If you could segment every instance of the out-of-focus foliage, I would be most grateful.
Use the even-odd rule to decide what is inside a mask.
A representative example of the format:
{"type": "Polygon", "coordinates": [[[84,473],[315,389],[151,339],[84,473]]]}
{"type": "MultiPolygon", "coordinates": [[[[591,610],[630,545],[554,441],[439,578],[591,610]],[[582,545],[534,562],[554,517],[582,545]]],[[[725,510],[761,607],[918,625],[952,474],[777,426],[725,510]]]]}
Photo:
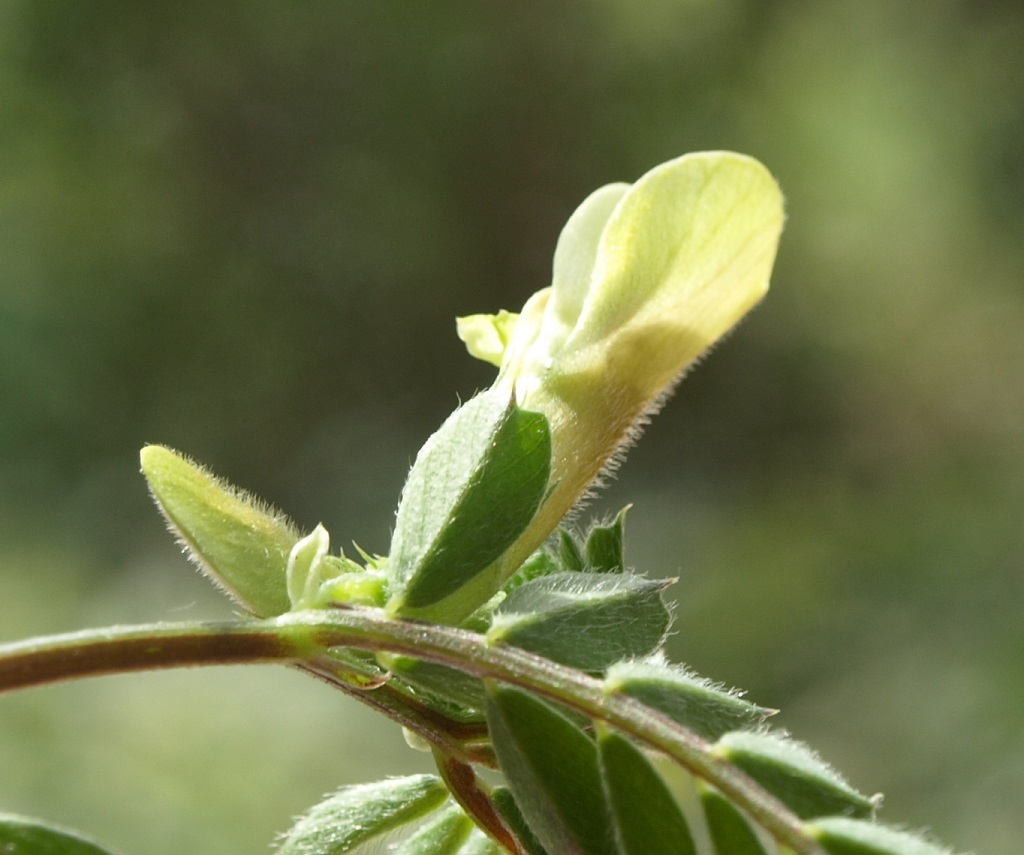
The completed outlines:
{"type": "MultiPolygon", "coordinates": [[[[464,357],[453,317],[514,307],[546,281],[558,228],[589,191],[687,151],[723,147],[754,154],[773,170],[788,196],[788,223],[768,302],[683,385],[608,490],[607,508],[632,500],[629,555],[644,573],[681,576],[674,656],[784,712],[780,722],[817,748],[863,791],[886,790],[888,811],[964,849],[1007,854],[1019,847],[1024,766],[1024,392],[1024,14],[1014,2],[763,2],[728,0],[405,4],[225,2],[51,4],[6,0],[0,13],[0,638],[139,619],[224,614],[228,610],[172,551],[137,473],[137,449],[148,440],[174,445],[290,511],[307,531],[322,519],[337,540],[383,550],[408,462],[457,401],[488,383],[492,372],[464,357]]],[[[0,810],[47,816],[130,853],[252,851],[328,789],[423,768],[390,728],[299,674],[156,674],[50,689],[0,701],[0,810]]]]}

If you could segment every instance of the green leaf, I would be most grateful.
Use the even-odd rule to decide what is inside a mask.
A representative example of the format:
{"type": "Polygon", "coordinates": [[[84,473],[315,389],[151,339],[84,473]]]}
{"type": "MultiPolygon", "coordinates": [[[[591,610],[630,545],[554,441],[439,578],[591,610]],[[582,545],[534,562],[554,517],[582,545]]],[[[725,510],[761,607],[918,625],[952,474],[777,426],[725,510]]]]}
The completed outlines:
{"type": "Polygon", "coordinates": [[[399,678],[414,688],[421,699],[432,705],[433,700],[441,700],[445,704],[438,710],[447,715],[452,715],[451,705],[458,707],[462,712],[456,717],[462,721],[481,718],[485,703],[483,683],[478,678],[453,668],[405,656],[380,654],[377,660],[399,678]]]}
{"type": "Polygon", "coordinates": [[[474,827],[473,823],[457,804],[451,804],[417,830],[412,836],[394,849],[394,855],[456,855],[469,836],[474,827]]]}
{"type": "Polygon", "coordinates": [[[448,792],[441,780],[434,775],[418,775],[344,788],[314,807],[296,823],[284,837],[277,850],[277,855],[341,855],[352,851],[356,846],[418,819],[437,809],[448,797],[448,792]]]}
{"type": "Polygon", "coordinates": [[[743,699],[735,692],[724,689],[687,670],[658,661],[622,662],[611,666],[605,680],[605,691],[611,695],[618,694],[631,697],[660,712],[707,740],[712,741],[731,731],[746,728],[759,723],[772,711],[757,706],[743,699]]]}
{"type": "Polygon", "coordinates": [[[201,569],[253,614],[264,618],[286,613],[290,607],[286,581],[286,572],[290,551],[299,539],[299,532],[284,515],[269,508],[258,499],[218,479],[198,465],[162,446],[146,446],[140,453],[141,466],[153,496],[170,527],[177,535],[185,550],[201,569]]]}
{"type": "Polygon", "coordinates": [[[388,607],[391,613],[456,624],[493,595],[516,567],[504,568],[498,559],[531,521],[547,489],[551,455],[550,436],[545,416],[518,408],[505,393],[493,389],[479,395],[454,412],[419,452],[403,491],[387,566],[394,593],[388,607]]]}
{"type": "Polygon", "coordinates": [[[528,855],[549,855],[537,839],[534,833],[527,823],[511,791],[506,787],[498,787],[492,789],[491,800],[506,826],[513,834],[528,855]]]}
{"type": "Polygon", "coordinates": [[[768,855],[768,851],[750,823],[741,811],[715,788],[703,783],[697,783],[704,812],[708,833],[718,855],[768,855]]]}
{"type": "Polygon", "coordinates": [[[624,521],[629,508],[627,505],[616,517],[610,526],[593,526],[587,537],[585,547],[586,563],[588,571],[607,573],[620,573],[624,571],[624,521]]]}
{"type": "Polygon", "coordinates": [[[458,851],[458,855],[506,855],[505,851],[495,842],[483,832],[475,827],[471,832],[466,842],[458,851]]]}
{"type": "Polygon", "coordinates": [[[110,851],[89,841],[75,833],[41,821],[6,813],[0,813],[0,852],[4,855],[111,855],[110,851]]]}
{"type": "Polygon", "coordinates": [[[805,745],[776,735],[766,733],[734,732],[723,736],[714,747],[714,753],[723,759],[734,764],[778,798],[800,817],[805,819],[839,814],[857,817],[867,817],[873,814],[877,801],[862,795],[847,784],[845,780],[805,745]]]}
{"type": "Polygon", "coordinates": [[[683,813],[663,780],[641,751],[623,737],[607,728],[598,728],[599,756],[606,790],[622,855],[695,855],[696,847],[683,813]]]}
{"type": "Polygon", "coordinates": [[[489,685],[487,715],[492,741],[500,766],[522,815],[544,848],[554,855],[617,855],[610,812],[602,786],[596,744],[563,715],[544,702],[521,690],[489,685]]]}
{"type": "Polygon", "coordinates": [[[843,817],[831,817],[808,824],[808,830],[831,855],[950,855],[950,850],[932,843],[910,832],[895,829],[871,822],[843,817]]]}
{"type": "Polygon", "coordinates": [[[565,570],[578,572],[583,570],[585,565],[584,559],[579,547],[570,532],[560,528],[558,532],[559,540],[559,554],[561,563],[565,570]]]}
{"type": "Polygon", "coordinates": [[[515,589],[498,607],[487,637],[489,643],[515,646],[584,671],[598,671],[621,659],[647,655],[658,647],[666,635],[671,617],[661,595],[668,583],[663,580],[652,580],[631,574],[597,574],[564,572],[538,578],[515,589]]]}

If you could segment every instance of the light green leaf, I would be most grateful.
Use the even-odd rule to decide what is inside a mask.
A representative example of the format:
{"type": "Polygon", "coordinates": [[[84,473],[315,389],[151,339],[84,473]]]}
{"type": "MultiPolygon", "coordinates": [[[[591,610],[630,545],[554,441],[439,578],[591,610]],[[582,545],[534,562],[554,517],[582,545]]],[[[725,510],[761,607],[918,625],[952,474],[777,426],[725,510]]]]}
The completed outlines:
{"type": "Polygon", "coordinates": [[[454,412],[419,452],[403,491],[387,568],[394,592],[387,608],[394,614],[456,624],[493,595],[516,567],[506,570],[496,561],[528,524],[545,494],[550,466],[550,437],[544,416],[515,407],[506,394],[492,389],[479,395],[454,412]]]}
{"type": "Polygon", "coordinates": [[[222,481],[186,458],[162,446],[147,446],[140,451],[141,466],[155,501],[188,554],[200,568],[247,609],[257,616],[268,617],[283,614],[290,608],[286,579],[286,570],[290,552],[301,535],[284,515],[271,509],[254,497],[222,481]]]}
{"type": "Polygon", "coordinates": [[[484,707],[485,695],[482,681],[462,671],[449,667],[405,656],[382,654],[377,656],[378,662],[397,677],[417,690],[417,698],[434,707],[434,701],[439,700],[443,702],[437,710],[449,716],[453,715],[452,705],[460,709],[456,717],[459,721],[481,720],[484,707]]]}
{"type": "Polygon", "coordinates": [[[722,688],[682,668],[658,661],[619,662],[609,668],[605,681],[605,691],[609,694],[619,694],[629,696],[662,713],[705,739],[714,740],[730,731],[742,729],[759,723],[772,712],[746,701],[736,693],[722,688]]]}
{"type": "Polygon", "coordinates": [[[521,690],[489,685],[487,715],[492,742],[502,771],[523,817],[543,847],[553,855],[617,855],[610,812],[603,790],[595,743],[569,720],[546,703],[521,690]]]}
{"type": "Polygon", "coordinates": [[[296,823],[279,844],[276,855],[343,855],[363,843],[423,817],[438,808],[448,797],[448,792],[441,780],[434,775],[418,775],[344,788],[314,807],[296,823]]]}
{"type": "Polygon", "coordinates": [[[78,834],[41,821],[6,813],[0,813],[0,852],[4,855],[111,855],[110,851],[99,846],[78,835],[78,834]]]}
{"type": "Polygon", "coordinates": [[[467,840],[474,827],[473,823],[457,804],[451,804],[434,816],[405,841],[394,849],[394,855],[456,855],[467,840]]]}
{"type": "Polygon", "coordinates": [[[648,579],[632,574],[597,574],[564,572],[541,577],[516,588],[499,606],[487,635],[488,643],[515,646],[584,671],[598,671],[621,659],[647,655],[662,643],[672,618],[660,595],[668,582],[648,579]]]}
{"type": "Polygon", "coordinates": [[[466,842],[458,851],[458,855],[506,855],[505,851],[495,842],[483,832],[478,829],[474,828],[466,842]]]}
{"type": "Polygon", "coordinates": [[[708,833],[718,855],[769,855],[768,851],[750,823],[737,807],[717,790],[709,785],[698,783],[698,788],[705,815],[708,833]]]}
{"type": "Polygon", "coordinates": [[[830,855],[951,855],[951,851],[947,848],[936,845],[915,834],[871,822],[841,817],[832,817],[814,821],[808,825],[808,829],[830,855]]]}
{"type": "Polygon", "coordinates": [[[612,811],[617,837],[622,855],[695,855],[696,847],[684,815],[662,778],[639,749],[623,737],[607,728],[598,729],[599,756],[605,788],[612,811]]]}
{"type": "Polygon", "coordinates": [[[805,745],[770,733],[735,732],[724,735],[715,745],[714,753],[723,759],[734,764],[778,798],[800,817],[806,819],[839,814],[856,817],[868,817],[874,813],[878,800],[866,797],[855,790],[838,774],[805,745]]]}

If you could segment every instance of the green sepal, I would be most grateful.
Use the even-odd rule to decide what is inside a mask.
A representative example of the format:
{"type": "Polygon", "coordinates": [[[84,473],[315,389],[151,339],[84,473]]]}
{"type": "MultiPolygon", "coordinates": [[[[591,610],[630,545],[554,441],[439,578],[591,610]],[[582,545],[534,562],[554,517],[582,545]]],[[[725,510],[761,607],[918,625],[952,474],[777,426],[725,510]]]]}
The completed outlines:
{"type": "Polygon", "coordinates": [[[499,606],[486,636],[488,643],[515,646],[568,666],[591,672],[600,671],[619,660],[648,655],[663,642],[672,617],[660,595],[670,582],[648,579],[632,574],[597,574],[564,572],[538,578],[515,589],[499,606]]]}
{"type": "Polygon", "coordinates": [[[455,411],[420,451],[408,477],[398,511],[387,569],[393,593],[387,608],[394,614],[456,624],[495,594],[516,567],[503,568],[500,558],[531,521],[547,489],[551,458],[551,440],[547,421],[543,414],[522,410],[500,390],[485,391],[455,411]]]}
{"type": "Polygon", "coordinates": [[[759,707],[745,700],[736,693],[723,688],[685,669],[658,661],[619,662],[609,668],[604,684],[606,693],[631,697],[660,712],[707,740],[714,741],[726,733],[758,724],[774,711],[759,707]]]}
{"type": "Polygon", "coordinates": [[[703,808],[708,834],[717,855],[769,855],[769,852],[749,821],[739,809],[715,788],[702,782],[698,782],[698,790],[703,808]]]}
{"type": "Polygon", "coordinates": [[[854,790],[841,776],[825,763],[808,747],[798,742],[769,733],[735,732],[724,735],[715,745],[714,754],[735,765],[775,796],[800,817],[805,819],[836,815],[871,817],[878,802],[854,790]]]}
{"type": "Polygon", "coordinates": [[[494,788],[491,793],[491,801],[505,824],[528,855],[549,855],[527,823],[511,791],[506,787],[499,786],[494,788]]]}
{"type": "Polygon", "coordinates": [[[394,855],[456,855],[467,840],[475,825],[457,804],[452,803],[440,811],[394,850],[394,855]]]}
{"type": "Polygon", "coordinates": [[[361,844],[421,818],[439,808],[448,797],[448,791],[438,777],[431,775],[417,775],[344,788],[314,807],[298,821],[284,837],[277,850],[277,855],[339,855],[350,852],[361,844]]]}
{"type": "Polygon", "coordinates": [[[271,509],[250,494],[233,487],[184,457],[162,446],[146,446],[140,453],[141,467],[156,503],[188,554],[200,568],[248,610],[258,617],[276,616],[288,612],[290,605],[286,581],[286,572],[290,552],[300,538],[299,532],[284,515],[271,509]]]}
{"type": "Polygon", "coordinates": [[[487,717],[493,746],[501,769],[522,815],[544,849],[553,854],[574,853],[581,855],[617,855],[610,812],[603,789],[595,742],[567,718],[546,703],[523,691],[496,685],[488,685],[487,717]]]}
{"type": "Polygon", "coordinates": [[[584,548],[586,567],[589,572],[612,573],[620,573],[624,571],[624,524],[629,505],[618,514],[610,525],[604,526],[598,525],[593,527],[588,534],[584,548]]]}
{"type": "Polygon", "coordinates": [[[559,546],[559,556],[561,564],[565,570],[579,572],[583,570],[585,566],[583,555],[578,545],[570,532],[561,528],[558,530],[559,546]]]}
{"type": "Polygon", "coordinates": [[[76,833],[41,821],[7,813],[0,813],[0,853],[15,855],[111,855],[110,851],[80,836],[76,833]]]}
{"type": "Polygon", "coordinates": [[[625,738],[605,727],[598,726],[599,757],[605,789],[611,809],[621,855],[696,855],[696,847],[685,816],[663,779],[640,750],[625,738]]]}
{"type": "Polygon", "coordinates": [[[843,817],[828,817],[808,824],[807,829],[830,855],[952,855],[948,848],[936,845],[912,833],[871,822],[843,817]]]}

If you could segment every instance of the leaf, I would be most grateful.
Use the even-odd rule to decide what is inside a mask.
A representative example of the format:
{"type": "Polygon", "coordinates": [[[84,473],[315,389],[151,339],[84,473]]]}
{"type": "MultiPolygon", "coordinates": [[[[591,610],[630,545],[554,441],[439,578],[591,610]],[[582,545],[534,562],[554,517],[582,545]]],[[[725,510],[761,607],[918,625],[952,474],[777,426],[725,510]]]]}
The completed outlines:
{"type": "Polygon", "coordinates": [[[457,804],[451,804],[427,822],[405,841],[394,849],[394,855],[456,855],[474,827],[473,823],[457,804]]]}
{"type": "Polygon", "coordinates": [[[583,671],[598,671],[621,659],[647,655],[658,647],[666,635],[671,617],[661,595],[668,583],[664,580],[651,580],[632,574],[597,574],[562,572],[536,579],[517,588],[498,607],[486,637],[489,643],[515,646],[583,671]]]}
{"type": "Polygon", "coordinates": [[[938,846],[913,833],[870,822],[842,817],[832,817],[818,820],[808,825],[808,830],[831,855],[951,855],[949,848],[938,846]]]}
{"type": "Polygon", "coordinates": [[[542,846],[553,855],[618,855],[613,840],[611,816],[602,785],[596,747],[593,741],[563,715],[544,702],[521,690],[490,685],[488,689],[487,717],[493,745],[502,771],[522,815],[542,846]]]}
{"type": "Polygon", "coordinates": [[[548,855],[548,854],[526,822],[519,807],[516,803],[512,792],[506,787],[498,787],[492,789],[491,800],[506,826],[513,834],[528,855],[548,855]]]}
{"type": "Polygon", "coordinates": [[[155,501],[188,554],[202,570],[252,613],[263,618],[286,613],[290,607],[286,581],[286,572],[290,551],[300,538],[299,532],[284,515],[269,508],[255,497],[218,479],[201,467],[167,448],[151,444],[140,452],[141,467],[155,501]]]}
{"type": "Polygon", "coordinates": [[[450,704],[454,704],[463,711],[458,720],[479,719],[484,708],[484,689],[481,680],[457,669],[405,656],[386,654],[378,654],[378,661],[419,693],[424,693],[429,697],[420,699],[431,703],[431,699],[441,699],[445,705],[440,711],[451,716],[450,704]]]}
{"type": "Polygon", "coordinates": [[[0,813],[0,852],[4,855],[111,855],[110,851],[99,846],[78,835],[78,834],[41,821],[7,813],[0,813]]]}
{"type": "Polygon", "coordinates": [[[599,727],[598,734],[599,757],[605,788],[611,808],[621,855],[696,855],[696,847],[683,813],[663,780],[641,751],[625,738],[607,728],[599,727]]]}
{"type": "Polygon", "coordinates": [[[644,662],[623,662],[612,665],[607,674],[604,685],[606,693],[629,696],[662,713],[705,739],[712,741],[728,732],[749,727],[760,722],[772,712],[746,701],[735,692],[724,689],[687,670],[661,662],[648,661],[644,662]]]}
{"type": "Polygon", "coordinates": [[[478,828],[474,828],[471,832],[468,839],[458,851],[458,855],[506,855],[505,851],[494,841],[478,828]]]}
{"type": "Polygon", "coordinates": [[[735,765],[775,796],[800,817],[805,819],[839,814],[857,817],[867,817],[873,814],[877,801],[862,795],[847,784],[844,779],[803,744],[768,733],[733,732],[725,735],[715,745],[714,754],[735,765]]]}
{"type": "Polygon", "coordinates": [[[448,797],[448,792],[441,780],[434,775],[417,775],[344,788],[314,807],[298,821],[284,837],[277,850],[277,855],[341,855],[352,851],[356,846],[420,818],[437,809],[448,797]]]}
{"type": "Polygon", "coordinates": [[[387,608],[394,614],[457,624],[496,592],[514,567],[506,573],[498,559],[531,521],[547,489],[551,450],[546,417],[517,407],[505,393],[493,389],[480,394],[454,412],[421,449],[409,475],[399,508],[387,569],[394,591],[387,608]]]}
{"type": "Polygon", "coordinates": [[[561,563],[566,571],[583,571],[585,564],[583,556],[575,540],[571,534],[564,529],[559,529],[559,551],[561,563]]]}
{"type": "Polygon", "coordinates": [[[741,811],[715,788],[701,782],[698,786],[709,836],[718,855],[768,855],[768,851],[750,823],[741,811]]]}
{"type": "Polygon", "coordinates": [[[585,546],[586,563],[588,571],[606,573],[620,573],[624,571],[624,521],[629,508],[627,505],[616,517],[610,526],[594,526],[588,534],[585,546]]]}

